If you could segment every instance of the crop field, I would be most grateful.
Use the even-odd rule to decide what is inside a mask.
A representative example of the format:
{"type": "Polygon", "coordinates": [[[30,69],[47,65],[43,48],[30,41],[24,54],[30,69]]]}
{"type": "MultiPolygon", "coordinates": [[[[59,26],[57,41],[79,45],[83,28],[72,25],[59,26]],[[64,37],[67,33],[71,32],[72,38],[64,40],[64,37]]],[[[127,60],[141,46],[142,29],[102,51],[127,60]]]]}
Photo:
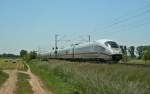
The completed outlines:
{"type": "Polygon", "coordinates": [[[2,70],[6,69],[4,70],[9,69],[16,69],[21,70],[25,69],[25,67],[22,60],[20,59],[2,59],[1,57],[0,62],[0,70],[2,70]]]}
{"type": "Polygon", "coordinates": [[[31,70],[32,68],[33,73],[37,74],[43,81],[43,82],[47,87],[48,88],[56,94],[150,94],[150,77],[149,72],[150,74],[150,69],[148,68],[139,67],[127,66],[116,64],[98,64],[80,63],[74,62],[74,63],[66,61],[54,60],[50,60],[47,62],[35,60],[35,61],[30,62],[31,70]]]}

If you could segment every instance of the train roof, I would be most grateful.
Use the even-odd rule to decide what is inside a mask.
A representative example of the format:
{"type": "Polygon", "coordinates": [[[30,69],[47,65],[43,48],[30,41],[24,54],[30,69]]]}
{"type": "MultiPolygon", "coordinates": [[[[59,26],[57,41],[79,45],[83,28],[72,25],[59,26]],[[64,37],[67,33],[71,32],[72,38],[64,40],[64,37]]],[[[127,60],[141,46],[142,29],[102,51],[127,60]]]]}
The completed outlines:
{"type": "MultiPolygon", "coordinates": [[[[105,42],[109,41],[113,41],[114,40],[106,39],[100,39],[102,40],[98,40],[93,42],[87,42],[80,44],[76,45],[78,44],[74,44],[74,46],[78,48],[83,47],[84,47],[94,44],[98,45],[105,46],[105,42]]],[[[70,47],[67,47],[63,49],[59,49],[59,51],[68,50],[72,49],[73,46],[68,46],[70,47]]]]}
{"type": "Polygon", "coordinates": [[[112,41],[114,40],[106,39],[103,39],[95,41],[97,42],[104,43],[108,41],[112,41]]]}

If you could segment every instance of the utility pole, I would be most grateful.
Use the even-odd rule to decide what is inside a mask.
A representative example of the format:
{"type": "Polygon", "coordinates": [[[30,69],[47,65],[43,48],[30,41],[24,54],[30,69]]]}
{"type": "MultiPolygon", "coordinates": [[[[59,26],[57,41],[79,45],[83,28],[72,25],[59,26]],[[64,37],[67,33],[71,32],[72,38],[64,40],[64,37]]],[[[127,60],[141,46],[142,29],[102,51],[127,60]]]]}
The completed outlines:
{"type": "Polygon", "coordinates": [[[55,54],[56,58],[57,56],[58,45],[57,47],[58,40],[58,34],[55,34],[55,54]]]}
{"type": "Polygon", "coordinates": [[[37,50],[37,54],[39,59],[41,60],[41,50],[40,45],[37,50]]]}
{"type": "Polygon", "coordinates": [[[89,37],[89,44],[91,41],[91,36],[89,34],[88,39],[89,37]]]}
{"type": "Polygon", "coordinates": [[[74,60],[75,56],[75,46],[79,44],[73,44],[70,46],[74,47],[72,49],[72,57],[74,60]]]}

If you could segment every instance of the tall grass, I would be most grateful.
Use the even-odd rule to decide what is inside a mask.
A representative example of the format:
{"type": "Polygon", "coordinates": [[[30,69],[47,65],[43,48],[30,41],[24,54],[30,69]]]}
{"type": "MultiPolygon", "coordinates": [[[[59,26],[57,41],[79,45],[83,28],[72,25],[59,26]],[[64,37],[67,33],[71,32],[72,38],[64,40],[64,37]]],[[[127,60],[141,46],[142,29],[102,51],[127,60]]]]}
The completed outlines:
{"type": "Polygon", "coordinates": [[[9,75],[0,70],[0,86],[8,79],[9,75]]]}
{"type": "Polygon", "coordinates": [[[82,63],[78,63],[76,62],[72,63],[64,61],[55,60],[51,60],[48,62],[43,62],[35,61],[29,64],[32,68],[32,71],[38,75],[42,78],[44,83],[46,84],[48,88],[53,89],[56,93],[57,94],[150,94],[150,77],[149,72],[150,74],[150,69],[148,68],[143,68],[128,66],[113,64],[115,65],[105,64],[96,64],[82,63]]]}

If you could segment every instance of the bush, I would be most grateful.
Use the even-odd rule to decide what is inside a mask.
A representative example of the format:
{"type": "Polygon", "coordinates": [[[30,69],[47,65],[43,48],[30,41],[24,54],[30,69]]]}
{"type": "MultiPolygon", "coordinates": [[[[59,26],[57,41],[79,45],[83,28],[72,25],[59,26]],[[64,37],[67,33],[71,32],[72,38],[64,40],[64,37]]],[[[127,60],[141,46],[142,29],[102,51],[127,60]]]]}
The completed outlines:
{"type": "Polygon", "coordinates": [[[125,54],[124,53],[122,60],[122,61],[126,63],[128,60],[128,56],[125,54]]]}

